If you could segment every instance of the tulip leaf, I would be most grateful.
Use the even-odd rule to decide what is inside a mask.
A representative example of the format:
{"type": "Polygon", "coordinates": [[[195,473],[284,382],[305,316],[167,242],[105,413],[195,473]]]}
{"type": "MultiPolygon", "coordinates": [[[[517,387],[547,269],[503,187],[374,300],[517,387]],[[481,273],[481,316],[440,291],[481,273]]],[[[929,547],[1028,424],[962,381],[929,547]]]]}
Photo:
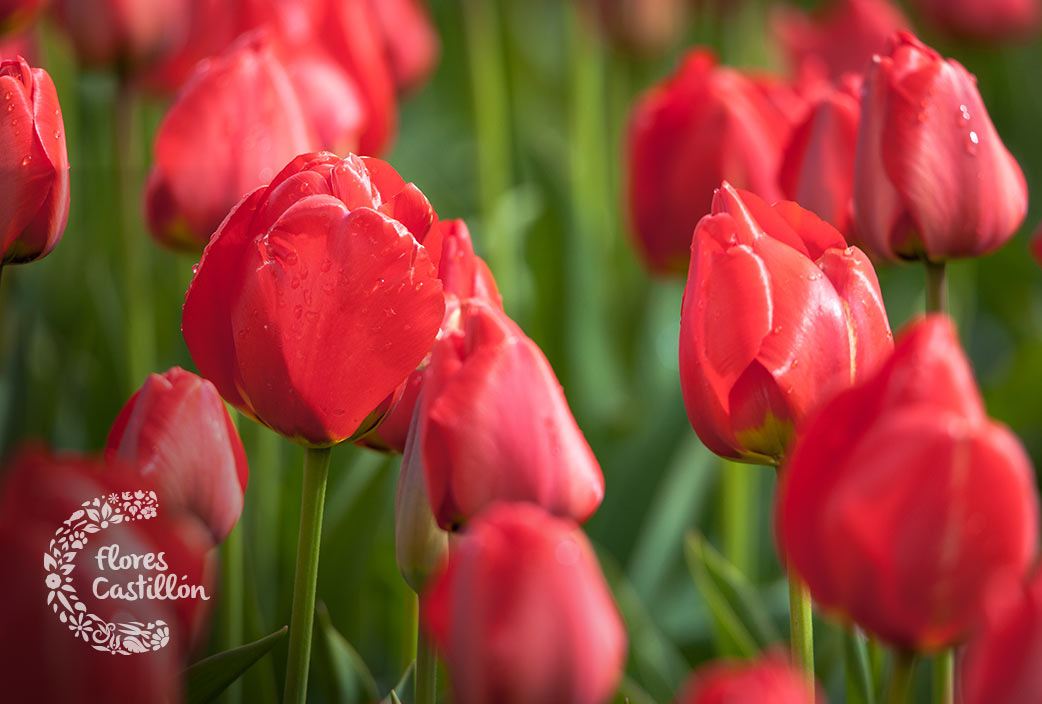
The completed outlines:
{"type": "Polygon", "coordinates": [[[317,633],[321,639],[319,646],[332,677],[335,701],[349,703],[353,702],[376,701],[379,697],[379,688],[370,670],[358,652],[333,625],[327,608],[324,603],[319,602],[316,606],[316,617],[317,633]]]}
{"type": "Polygon", "coordinates": [[[768,645],[780,640],[780,635],[757,596],[755,589],[738,569],[712,547],[701,533],[695,531],[688,534],[685,543],[685,554],[692,577],[711,614],[722,642],[722,648],[732,654],[752,659],[768,645]]]}
{"type": "Polygon", "coordinates": [[[381,702],[381,704],[401,704],[400,699],[397,693],[409,691],[412,686],[412,680],[415,669],[415,661],[413,661],[406,670],[399,681],[395,686],[381,702]]]}
{"type": "Polygon", "coordinates": [[[271,650],[288,632],[288,626],[284,626],[278,630],[254,642],[210,656],[195,663],[186,669],[185,676],[186,701],[190,704],[199,704],[212,701],[232,683],[245,673],[250,667],[271,650]]]}
{"type": "Polygon", "coordinates": [[[843,642],[846,688],[845,693],[846,701],[851,704],[875,704],[875,688],[870,665],[867,645],[865,636],[860,630],[851,625],[843,633],[843,642]]]}

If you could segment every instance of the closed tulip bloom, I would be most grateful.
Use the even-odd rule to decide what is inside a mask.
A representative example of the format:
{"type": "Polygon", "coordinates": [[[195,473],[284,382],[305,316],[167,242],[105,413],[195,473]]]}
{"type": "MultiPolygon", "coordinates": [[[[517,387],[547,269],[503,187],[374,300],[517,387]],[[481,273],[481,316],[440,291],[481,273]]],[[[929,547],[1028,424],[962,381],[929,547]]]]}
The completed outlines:
{"type": "Polygon", "coordinates": [[[807,681],[806,674],[779,657],[769,656],[752,663],[735,661],[715,661],[702,666],[690,678],[677,698],[677,704],[812,704],[826,701],[807,681]]]}
{"type": "Polygon", "coordinates": [[[838,87],[824,87],[821,92],[812,102],[812,107],[794,131],[784,152],[779,178],[780,185],[785,196],[812,211],[842,232],[849,243],[855,240],[852,234],[852,204],[854,161],[860,112],[860,77],[848,73],[838,87]]]}
{"type": "Polygon", "coordinates": [[[776,515],[779,546],[789,563],[806,582],[816,602],[847,617],[897,647],[915,651],[942,648],[961,639],[979,616],[988,586],[997,575],[1024,576],[1038,549],[1038,501],[1031,464],[1016,437],[1005,427],[989,419],[951,323],[938,314],[912,324],[878,373],[824,405],[803,429],[782,474],[776,515]]]}
{"type": "Polygon", "coordinates": [[[795,429],[819,403],[870,373],[892,349],[892,338],[876,275],[867,257],[855,247],[848,247],[837,230],[791,201],[769,206],[754,194],[738,191],[725,182],[714,198],[712,212],[698,223],[691,246],[691,262],[682,305],[679,353],[681,385],[689,418],[702,443],[721,456],[754,463],[778,464],[784,457],[795,429]]]}
{"type": "Polygon", "coordinates": [[[629,128],[629,206],[631,227],[638,249],[649,268],[656,273],[683,273],[687,264],[691,234],[701,215],[709,211],[715,189],[724,179],[772,201],[781,197],[776,181],[782,151],[789,132],[789,119],[752,80],[732,68],[717,66],[711,51],[700,49],[688,53],[677,72],[641,97],[631,113],[629,128]]]}
{"type": "Polygon", "coordinates": [[[188,0],[83,0],[54,0],[55,15],[62,30],[69,36],[80,60],[87,65],[114,65],[124,70],[131,67],[139,68],[156,60],[172,49],[176,40],[186,31],[188,22],[188,0]]]}
{"type": "Polygon", "coordinates": [[[876,59],[866,77],[855,165],[854,214],[860,238],[868,250],[883,259],[924,258],[934,261],[987,254],[1002,246],[1016,231],[1026,215],[1027,189],[1020,167],[999,138],[977,90],[975,79],[959,63],[943,58],[910,34],[902,31],[893,37],[887,54],[876,59]]]}
{"type": "Polygon", "coordinates": [[[107,443],[106,456],[137,470],[140,476],[152,478],[163,496],[165,511],[183,511],[196,517],[207,527],[217,544],[224,540],[241,515],[248,473],[245,451],[236,429],[217,390],[210,382],[182,369],[175,367],[161,375],[152,374],[126,404],[111,428],[107,443]]]}
{"type": "Polygon", "coordinates": [[[999,580],[986,602],[984,621],[964,650],[957,676],[964,704],[1025,704],[1042,701],[1042,670],[1037,666],[1042,659],[1042,573],[1036,575],[1026,584],[1014,579],[999,580]]]}
{"type": "Polygon", "coordinates": [[[384,40],[385,50],[399,92],[406,93],[413,91],[426,81],[438,62],[440,51],[440,41],[423,0],[369,0],[384,40]]]}
{"type": "Polygon", "coordinates": [[[419,402],[420,408],[410,433],[422,438],[423,446],[418,458],[423,464],[431,506],[442,529],[456,528],[493,501],[530,501],[557,515],[584,522],[600,504],[604,493],[604,480],[599,465],[571,413],[561,387],[543,353],[500,308],[480,299],[471,299],[462,305],[458,329],[443,335],[434,346],[419,402]]]}
{"type": "Polygon", "coordinates": [[[1042,9],[1039,0],[916,0],[916,4],[929,20],[942,29],[961,37],[987,41],[999,41],[1030,36],[1037,28],[1042,9]]]}
{"type": "Polygon", "coordinates": [[[626,649],[626,632],[589,542],[575,523],[550,516],[536,505],[500,503],[480,514],[453,545],[447,562],[421,599],[421,615],[445,660],[458,704],[597,704],[609,701],[623,671],[626,649]]]}
{"type": "Polygon", "coordinates": [[[0,240],[3,264],[28,262],[47,255],[58,245],[66,226],[70,201],[68,160],[63,121],[54,84],[45,70],[30,67],[24,59],[18,58],[0,61],[0,106],[4,106],[5,119],[0,124],[0,240]]]}
{"type": "Polygon", "coordinates": [[[284,168],[271,183],[252,192],[233,209],[207,246],[186,296],[182,327],[187,346],[199,370],[233,406],[289,438],[309,447],[328,446],[363,436],[379,423],[394,402],[393,394],[429,352],[444,314],[444,299],[431,252],[440,252],[433,211],[427,199],[384,162],[352,156],[342,160],[329,153],[301,155],[284,168]]]}

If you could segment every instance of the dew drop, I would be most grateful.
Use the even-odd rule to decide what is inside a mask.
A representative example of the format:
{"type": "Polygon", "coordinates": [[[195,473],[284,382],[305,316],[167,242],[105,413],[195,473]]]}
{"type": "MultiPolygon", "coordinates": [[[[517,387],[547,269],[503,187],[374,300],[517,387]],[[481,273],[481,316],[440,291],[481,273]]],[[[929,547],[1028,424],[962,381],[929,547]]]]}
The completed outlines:
{"type": "Polygon", "coordinates": [[[782,329],[782,327],[780,326],[775,326],[773,330],[774,333],[777,334],[781,333],[782,329]]]}
{"type": "Polygon", "coordinates": [[[791,367],[795,368],[796,367],[799,365],[799,359],[794,359],[791,364],[791,367]]]}
{"type": "Polygon", "coordinates": [[[13,112],[14,108],[14,107],[13,103],[9,103],[7,109],[8,112],[13,112]]]}
{"type": "Polygon", "coordinates": [[[333,409],[333,414],[337,416],[342,416],[346,412],[342,409],[335,409],[334,411],[333,409]]]}
{"type": "Polygon", "coordinates": [[[288,266],[296,266],[298,262],[298,256],[295,252],[291,252],[286,255],[285,261],[288,266]]]}
{"type": "Polygon", "coordinates": [[[977,133],[974,131],[970,131],[965,142],[965,149],[968,154],[975,155],[977,151],[977,147],[979,143],[979,139],[977,133]]]}
{"type": "Polygon", "coordinates": [[[319,317],[319,313],[316,311],[308,311],[304,316],[310,321],[317,321],[319,317]]]}
{"type": "Polygon", "coordinates": [[[297,305],[294,309],[294,314],[297,319],[301,318],[303,314],[304,310],[302,305],[297,305]]]}
{"type": "Polygon", "coordinates": [[[56,130],[54,133],[54,138],[57,140],[61,138],[61,134],[62,134],[60,130],[56,130]]]}
{"type": "Polygon", "coordinates": [[[196,275],[199,269],[199,264],[197,263],[191,267],[191,269],[193,276],[196,275]]]}
{"type": "Polygon", "coordinates": [[[11,92],[7,91],[6,93],[5,91],[4,96],[3,95],[4,100],[9,100],[13,97],[12,96],[11,92]]]}
{"type": "Polygon", "coordinates": [[[957,120],[958,124],[963,125],[967,125],[971,117],[966,105],[959,105],[959,115],[957,116],[957,120]]]}
{"type": "Polygon", "coordinates": [[[298,277],[294,277],[290,282],[291,288],[296,289],[300,287],[301,283],[300,279],[298,277]]]}
{"type": "Polygon", "coordinates": [[[242,340],[246,339],[247,331],[244,329],[240,329],[237,334],[239,339],[242,340]]]}
{"type": "Polygon", "coordinates": [[[23,158],[22,162],[22,166],[27,166],[32,160],[32,155],[28,155],[23,158]]]}
{"type": "Polygon", "coordinates": [[[917,118],[920,123],[925,122],[927,119],[927,114],[925,111],[921,111],[917,113],[917,118]]]}
{"type": "Polygon", "coordinates": [[[396,315],[396,311],[392,308],[388,308],[384,310],[385,315],[387,318],[391,318],[395,316],[396,315]]]}

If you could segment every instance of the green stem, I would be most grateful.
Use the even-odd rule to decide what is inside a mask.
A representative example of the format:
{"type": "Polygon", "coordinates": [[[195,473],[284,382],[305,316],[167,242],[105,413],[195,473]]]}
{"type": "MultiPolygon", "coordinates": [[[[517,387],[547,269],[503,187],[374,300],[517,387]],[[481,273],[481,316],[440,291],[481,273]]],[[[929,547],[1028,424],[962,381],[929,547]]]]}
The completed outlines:
{"type": "Polygon", "coordinates": [[[283,702],[287,704],[301,704],[305,703],[314,616],[322,521],[330,457],[330,448],[313,449],[308,448],[304,463],[300,522],[289,639],[289,650],[283,702]]]}
{"type": "Polygon", "coordinates": [[[415,690],[415,704],[434,704],[436,700],[436,682],[437,656],[434,644],[427,634],[423,632],[421,620],[418,618],[417,637],[416,666],[414,674],[415,690]]]}
{"type": "Polygon", "coordinates": [[[420,626],[419,619],[419,603],[418,596],[410,589],[407,594],[408,603],[403,638],[402,665],[403,671],[408,668],[418,651],[420,626]]]}
{"type": "Polygon", "coordinates": [[[915,655],[907,652],[896,652],[894,657],[893,668],[886,698],[886,704],[904,704],[908,701],[915,664],[915,655]]]}
{"type": "Polygon", "coordinates": [[[944,261],[936,262],[924,260],[926,272],[926,311],[930,313],[939,312],[943,313],[947,312],[946,265],[944,261]]]}
{"type": "Polygon", "coordinates": [[[848,704],[875,704],[875,688],[870,666],[868,650],[865,637],[857,628],[853,626],[843,632],[844,644],[844,654],[846,689],[845,693],[848,704]]]}
{"type": "Polygon", "coordinates": [[[812,605],[809,590],[790,565],[789,574],[790,636],[790,645],[793,662],[807,673],[809,678],[814,678],[814,667],[812,605]]]}
{"type": "Polygon", "coordinates": [[[722,510],[722,536],[725,555],[746,577],[752,578],[754,532],[752,528],[751,517],[758,515],[753,507],[754,489],[752,467],[733,462],[724,461],[721,471],[720,499],[722,510]]]}
{"type": "MultiPolygon", "coordinates": [[[[243,532],[241,521],[233,529],[221,547],[222,573],[220,645],[222,651],[236,648],[244,644],[244,553],[243,532]]],[[[241,701],[242,693],[242,679],[237,679],[224,692],[223,701],[229,704],[241,701]]]]}
{"type": "Polygon", "coordinates": [[[933,664],[933,688],[935,704],[953,704],[954,700],[954,651],[951,647],[936,655],[933,664]]]}

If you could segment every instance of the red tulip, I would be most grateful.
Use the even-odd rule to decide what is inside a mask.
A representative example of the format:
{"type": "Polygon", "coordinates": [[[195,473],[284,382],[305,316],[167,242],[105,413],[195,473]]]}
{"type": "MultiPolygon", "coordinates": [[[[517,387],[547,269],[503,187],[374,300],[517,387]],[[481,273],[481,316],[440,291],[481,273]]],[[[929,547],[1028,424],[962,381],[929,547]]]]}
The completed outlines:
{"type": "Polygon", "coordinates": [[[118,64],[120,68],[153,62],[172,49],[176,40],[187,30],[189,0],[109,0],[54,0],[55,15],[62,29],[70,38],[81,61],[90,65],[118,64]]]}
{"type": "Polygon", "coordinates": [[[560,385],[543,353],[500,309],[478,298],[463,302],[458,329],[447,332],[434,346],[410,436],[422,446],[417,458],[423,464],[431,506],[442,529],[457,527],[493,501],[531,501],[556,514],[584,522],[603,499],[604,480],[598,463],[571,414],[560,385]]]}
{"type": "Polygon", "coordinates": [[[33,261],[50,253],[60,241],[67,222],[69,205],[69,169],[63,121],[54,84],[45,70],[31,67],[20,57],[0,62],[0,105],[6,105],[5,117],[0,123],[0,228],[2,264],[33,261]]]}
{"type": "Polygon", "coordinates": [[[930,20],[941,28],[958,36],[987,41],[999,41],[1025,37],[1037,30],[1040,14],[1040,0],[915,0],[920,9],[930,20]]]}
{"type": "Polygon", "coordinates": [[[1042,266],[1042,223],[1040,223],[1033,236],[1030,245],[1031,251],[1039,265],[1042,266]]]}
{"type": "Polygon", "coordinates": [[[782,474],[777,511],[778,538],[781,550],[823,607],[840,612],[898,647],[923,650],[944,647],[963,637],[978,616],[986,588],[997,574],[1024,575],[1038,550],[1038,502],[1031,463],[1013,433],[988,418],[950,321],[933,315],[913,325],[898,343],[891,358],[866,382],[835,397],[805,426],[782,474]]]}
{"type": "Polygon", "coordinates": [[[715,188],[725,179],[775,201],[780,195],[776,182],[781,153],[789,131],[786,117],[753,82],[734,69],[718,66],[711,52],[701,49],[690,52],[674,76],[654,87],[639,100],[631,114],[629,130],[629,204],[631,224],[636,243],[648,266],[657,273],[683,273],[692,232],[700,217],[709,210],[715,188]]]}
{"type": "Polygon", "coordinates": [[[590,704],[608,702],[621,675],[625,659],[626,639],[624,628],[590,544],[580,529],[570,522],[550,516],[538,507],[524,504],[497,504],[476,518],[453,546],[447,563],[421,600],[421,614],[448,666],[458,704],[518,704],[526,702],[590,704]]]}
{"type": "Polygon", "coordinates": [[[440,50],[440,42],[435,28],[431,22],[428,11],[421,0],[369,0],[385,44],[385,49],[399,92],[411,92],[426,81],[438,61],[440,50]]]}
{"type": "Polygon", "coordinates": [[[809,685],[805,674],[779,657],[767,657],[753,663],[722,661],[712,662],[699,668],[687,682],[677,700],[677,704],[812,704],[816,701],[825,704],[824,696],[809,685]]]}
{"type": "Polygon", "coordinates": [[[860,112],[860,76],[847,74],[839,87],[826,87],[815,99],[809,112],[794,131],[784,152],[778,181],[785,196],[797,202],[834,226],[843,233],[848,241],[852,241],[851,229],[854,160],[860,112]]]}
{"type": "Polygon", "coordinates": [[[795,72],[819,74],[838,80],[846,73],[860,74],[867,68],[874,54],[882,52],[886,46],[887,40],[895,31],[909,27],[909,23],[896,5],[888,0],[838,0],[838,2],[823,4],[821,13],[811,16],[796,8],[784,5],[778,6],[770,18],[773,33],[787,55],[795,72]]]}
{"type": "Polygon", "coordinates": [[[33,19],[38,11],[46,4],[47,0],[0,0],[0,35],[20,31],[33,19]]]}
{"type": "Polygon", "coordinates": [[[963,704],[1023,704],[1042,701],[1042,672],[1037,665],[1042,659],[1042,573],[1038,573],[1027,585],[1017,580],[999,580],[987,601],[983,625],[969,642],[960,661],[958,676],[963,704]]]}
{"type": "Polygon", "coordinates": [[[771,206],[751,193],[737,191],[725,182],[714,198],[712,212],[698,223],[691,247],[691,263],[682,306],[680,341],[680,378],[689,419],[702,442],[718,455],[749,462],[775,464],[783,459],[794,429],[815,406],[872,371],[891,349],[892,339],[875,272],[866,256],[855,247],[847,247],[839,232],[796,204],[784,201],[771,206]]]}
{"type": "Polygon", "coordinates": [[[892,40],[887,55],[879,58],[867,74],[855,162],[854,215],[859,234],[866,247],[879,257],[891,259],[925,257],[931,260],[983,255],[1000,247],[1014,234],[1026,215],[1027,189],[1021,169],[1000,140],[977,91],[975,79],[955,60],[946,60],[908,33],[900,32],[892,40]]]}
{"type": "Polygon", "coordinates": [[[234,208],[207,246],[186,297],[182,328],[188,348],[201,374],[212,382],[227,402],[276,431],[307,446],[328,446],[366,434],[380,421],[394,401],[392,395],[429,352],[444,314],[444,299],[434,264],[440,247],[431,205],[414,185],[408,185],[384,162],[352,156],[344,159],[327,153],[303,155],[293,160],[269,185],[253,191],[234,208]]]}
{"type": "Polygon", "coordinates": [[[319,51],[283,51],[284,63],[299,98],[304,112],[315,133],[316,143],[321,149],[344,154],[358,151],[361,136],[366,128],[367,113],[357,86],[351,77],[325,54],[319,51]]]}
{"type": "Polygon", "coordinates": [[[210,382],[175,366],[162,375],[152,374],[126,404],[110,430],[105,457],[119,460],[136,469],[139,475],[153,478],[164,499],[164,509],[184,511],[197,517],[211,532],[215,543],[223,542],[240,517],[248,475],[248,467],[242,442],[218,392],[210,382]]]}
{"type": "Polygon", "coordinates": [[[21,33],[4,36],[0,36],[0,61],[15,59],[22,57],[31,65],[38,62],[39,50],[36,32],[27,31],[21,33]]]}

